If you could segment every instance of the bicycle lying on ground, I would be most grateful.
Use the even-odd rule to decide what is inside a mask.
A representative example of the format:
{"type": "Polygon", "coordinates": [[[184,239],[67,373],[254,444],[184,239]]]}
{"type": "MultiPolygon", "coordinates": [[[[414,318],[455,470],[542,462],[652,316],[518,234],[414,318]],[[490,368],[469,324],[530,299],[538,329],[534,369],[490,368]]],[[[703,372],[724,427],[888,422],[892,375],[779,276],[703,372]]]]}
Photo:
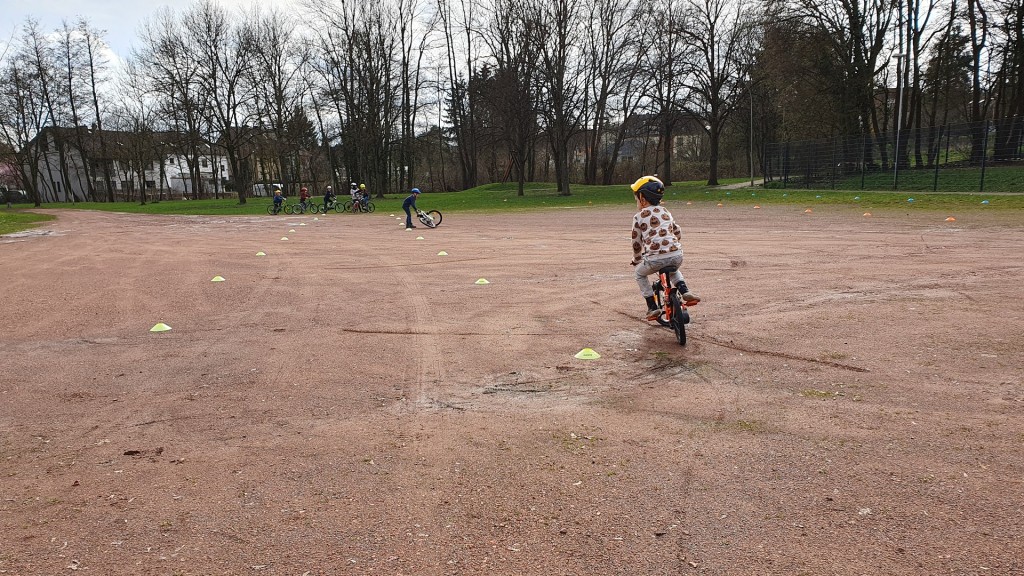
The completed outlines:
{"type": "Polygon", "coordinates": [[[690,322],[690,317],[686,307],[695,305],[697,301],[686,302],[682,300],[676,286],[671,283],[671,275],[677,271],[677,267],[669,266],[659,269],[658,274],[658,280],[652,283],[655,301],[664,312],[657,319],[659,324],[672,328],[680,345],[686,345],[686,338],[685,325],[690,322]],[[665,291],[663,287],[669,287],[665,291]]]}
{"type": "Polygon", "coordinates": [[[434,228],[441,224],[442,218],[442,214],[436,210],[430,210],[429,212],[425,212],[419,209],[416,209],[416,213],[419,220],[422,224],[429,228],[434,228]]]}

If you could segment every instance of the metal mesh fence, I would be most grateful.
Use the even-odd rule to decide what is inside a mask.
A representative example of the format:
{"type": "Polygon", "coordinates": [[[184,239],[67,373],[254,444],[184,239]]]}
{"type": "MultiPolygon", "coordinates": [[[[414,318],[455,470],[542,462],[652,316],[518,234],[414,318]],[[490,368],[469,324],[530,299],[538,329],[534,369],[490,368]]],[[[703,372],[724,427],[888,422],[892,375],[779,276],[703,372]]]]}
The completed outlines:
{"type": "Polygon", "coordinates": [[[764,159],[765,186],[780,188],[941,191],[973,192],[977,191],[1024,192],[1024,116],[999,120],[925,127],[856,137],[768,144],[764,159]]]}

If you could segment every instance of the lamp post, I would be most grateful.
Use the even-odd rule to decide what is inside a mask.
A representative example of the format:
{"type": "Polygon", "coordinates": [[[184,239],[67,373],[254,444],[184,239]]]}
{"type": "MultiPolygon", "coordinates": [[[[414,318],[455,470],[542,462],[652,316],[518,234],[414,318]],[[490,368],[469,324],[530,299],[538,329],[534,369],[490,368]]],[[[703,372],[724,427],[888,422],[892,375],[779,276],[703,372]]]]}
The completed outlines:
{"type": "Polygon", "coordinates": [[[897,61],[897,115],[895,120],[896,126],[896,136],[893,154],[894,170],[894,179],[893,188],[897,190],[898,180],[899,148],[901,127],[903,98],[902,97],[903,88],[902,83],[902,59],[907,55],[901,51],[893,56],[897,61]]]}

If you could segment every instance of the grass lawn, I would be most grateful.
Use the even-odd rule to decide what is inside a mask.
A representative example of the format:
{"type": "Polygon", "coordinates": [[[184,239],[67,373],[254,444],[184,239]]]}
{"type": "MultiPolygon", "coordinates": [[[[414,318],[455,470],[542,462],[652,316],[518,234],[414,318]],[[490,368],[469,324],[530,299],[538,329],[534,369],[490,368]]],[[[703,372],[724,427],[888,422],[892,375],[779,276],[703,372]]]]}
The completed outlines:
{"type": "MultiPolygon", "coordinates": [[[[878,192],[857,190],[822,190],[706,187],[704,181],[676,182],[668,189],[665,198],[669,205],[677,201],[747,204],[790,204],[810,207],[822,204],[860,206],[866,209],[900,208],[904,209],[963,210],[1024,209],[1024,194],[1000,194],[986,195],[959,193],[930,193],[919,191],[878,192]]],[[[607,186],[574,185],[571,196],[560,196],[551,183],[528,183],[523,196],[518,196],[516,184],[487,184],[461,192],[426,192],[419,197],[418,206],[425,210],[437,209],[443,212],[474,211],[494,212],[609,205],[633,205],[633,198],[626,184],[607,186]]],[[[56,204],[45,204],[40,208],[87,209],[131,213],[211,215],[256,215],[272,217],[266,213],[271,198],[249,198],[243,206],[233,199],[148,202],[145,206],[136,202],[56,204]]],[[[50,217],[18,211],[0,211],[0,234],[22,230],[50,217]]],[[[372,198],[377,212],[402,213],[401,204],[407,194],[390,194],[383,198],[372,198]]],[[[723,180],[724,185],[746,182],[745,178],[723,180]]]]}
{"type": "Polygon", "coordinates": [[[55,219],[55,216],[21,211],[17,210],[0,209],[0,235],[13,233],[29,229],[42,222],[55,219]]]}

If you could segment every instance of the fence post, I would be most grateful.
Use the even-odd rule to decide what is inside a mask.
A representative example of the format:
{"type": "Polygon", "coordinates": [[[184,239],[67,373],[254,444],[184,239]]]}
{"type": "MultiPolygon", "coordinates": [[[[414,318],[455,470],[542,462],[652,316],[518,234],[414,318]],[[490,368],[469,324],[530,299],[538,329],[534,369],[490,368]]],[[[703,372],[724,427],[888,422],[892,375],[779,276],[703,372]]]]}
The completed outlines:
{"type": "Polygon", "coordinates": [[[789,164],[789,142],[786,142],[784,147],[783,154],[782,178],[783,182],[783,189],[786,189],[788,186],[789,164]]]}
{"type": "Polygon", "coordinates": [[[865,185],[866,167],[866,157],[868,136],[866,133],[862,138],[862,152],[860,164],[861,164],[861,190],[863,190],[865,185]]]}
{"type": "Polygon", "coordinates": [[[893,152],[894,176],[893,181],[893,190],[898,191],[898,176],[899,172],[900,150],[899,148],[900,140],[899,119],[897,119],[897,126],[894,149],[893,152]]]}
{"type": "Polygon", "coordinates": [[[940,135],[936,143],[934,161],[935,164],[933,186],[933,192],[937,191],[937,187],[939,178],[939,160],[942,136],[944,132],[946,133],[947,143],[947,149],[948,147],[948,125],[944,125],[940,130],[940,135]]]}
{"type": "Polygon", "coordinates": [[[836,162],[836,150],[837,146],[836,143],[839,138],[838,136],[833,140],[832,145],[833,150],[832,157],[832,190],[836,190],[836,179],[837,175],[836,162]]]}
{"type": "Polygon", "coordinates": [[[979,191],[983,192],[984,190],[986,166],[987,162],[989,126],[989,121],[985,120],[983,124],[984,129],[983,146],[982,150],[980,184],[979,191]]]}

